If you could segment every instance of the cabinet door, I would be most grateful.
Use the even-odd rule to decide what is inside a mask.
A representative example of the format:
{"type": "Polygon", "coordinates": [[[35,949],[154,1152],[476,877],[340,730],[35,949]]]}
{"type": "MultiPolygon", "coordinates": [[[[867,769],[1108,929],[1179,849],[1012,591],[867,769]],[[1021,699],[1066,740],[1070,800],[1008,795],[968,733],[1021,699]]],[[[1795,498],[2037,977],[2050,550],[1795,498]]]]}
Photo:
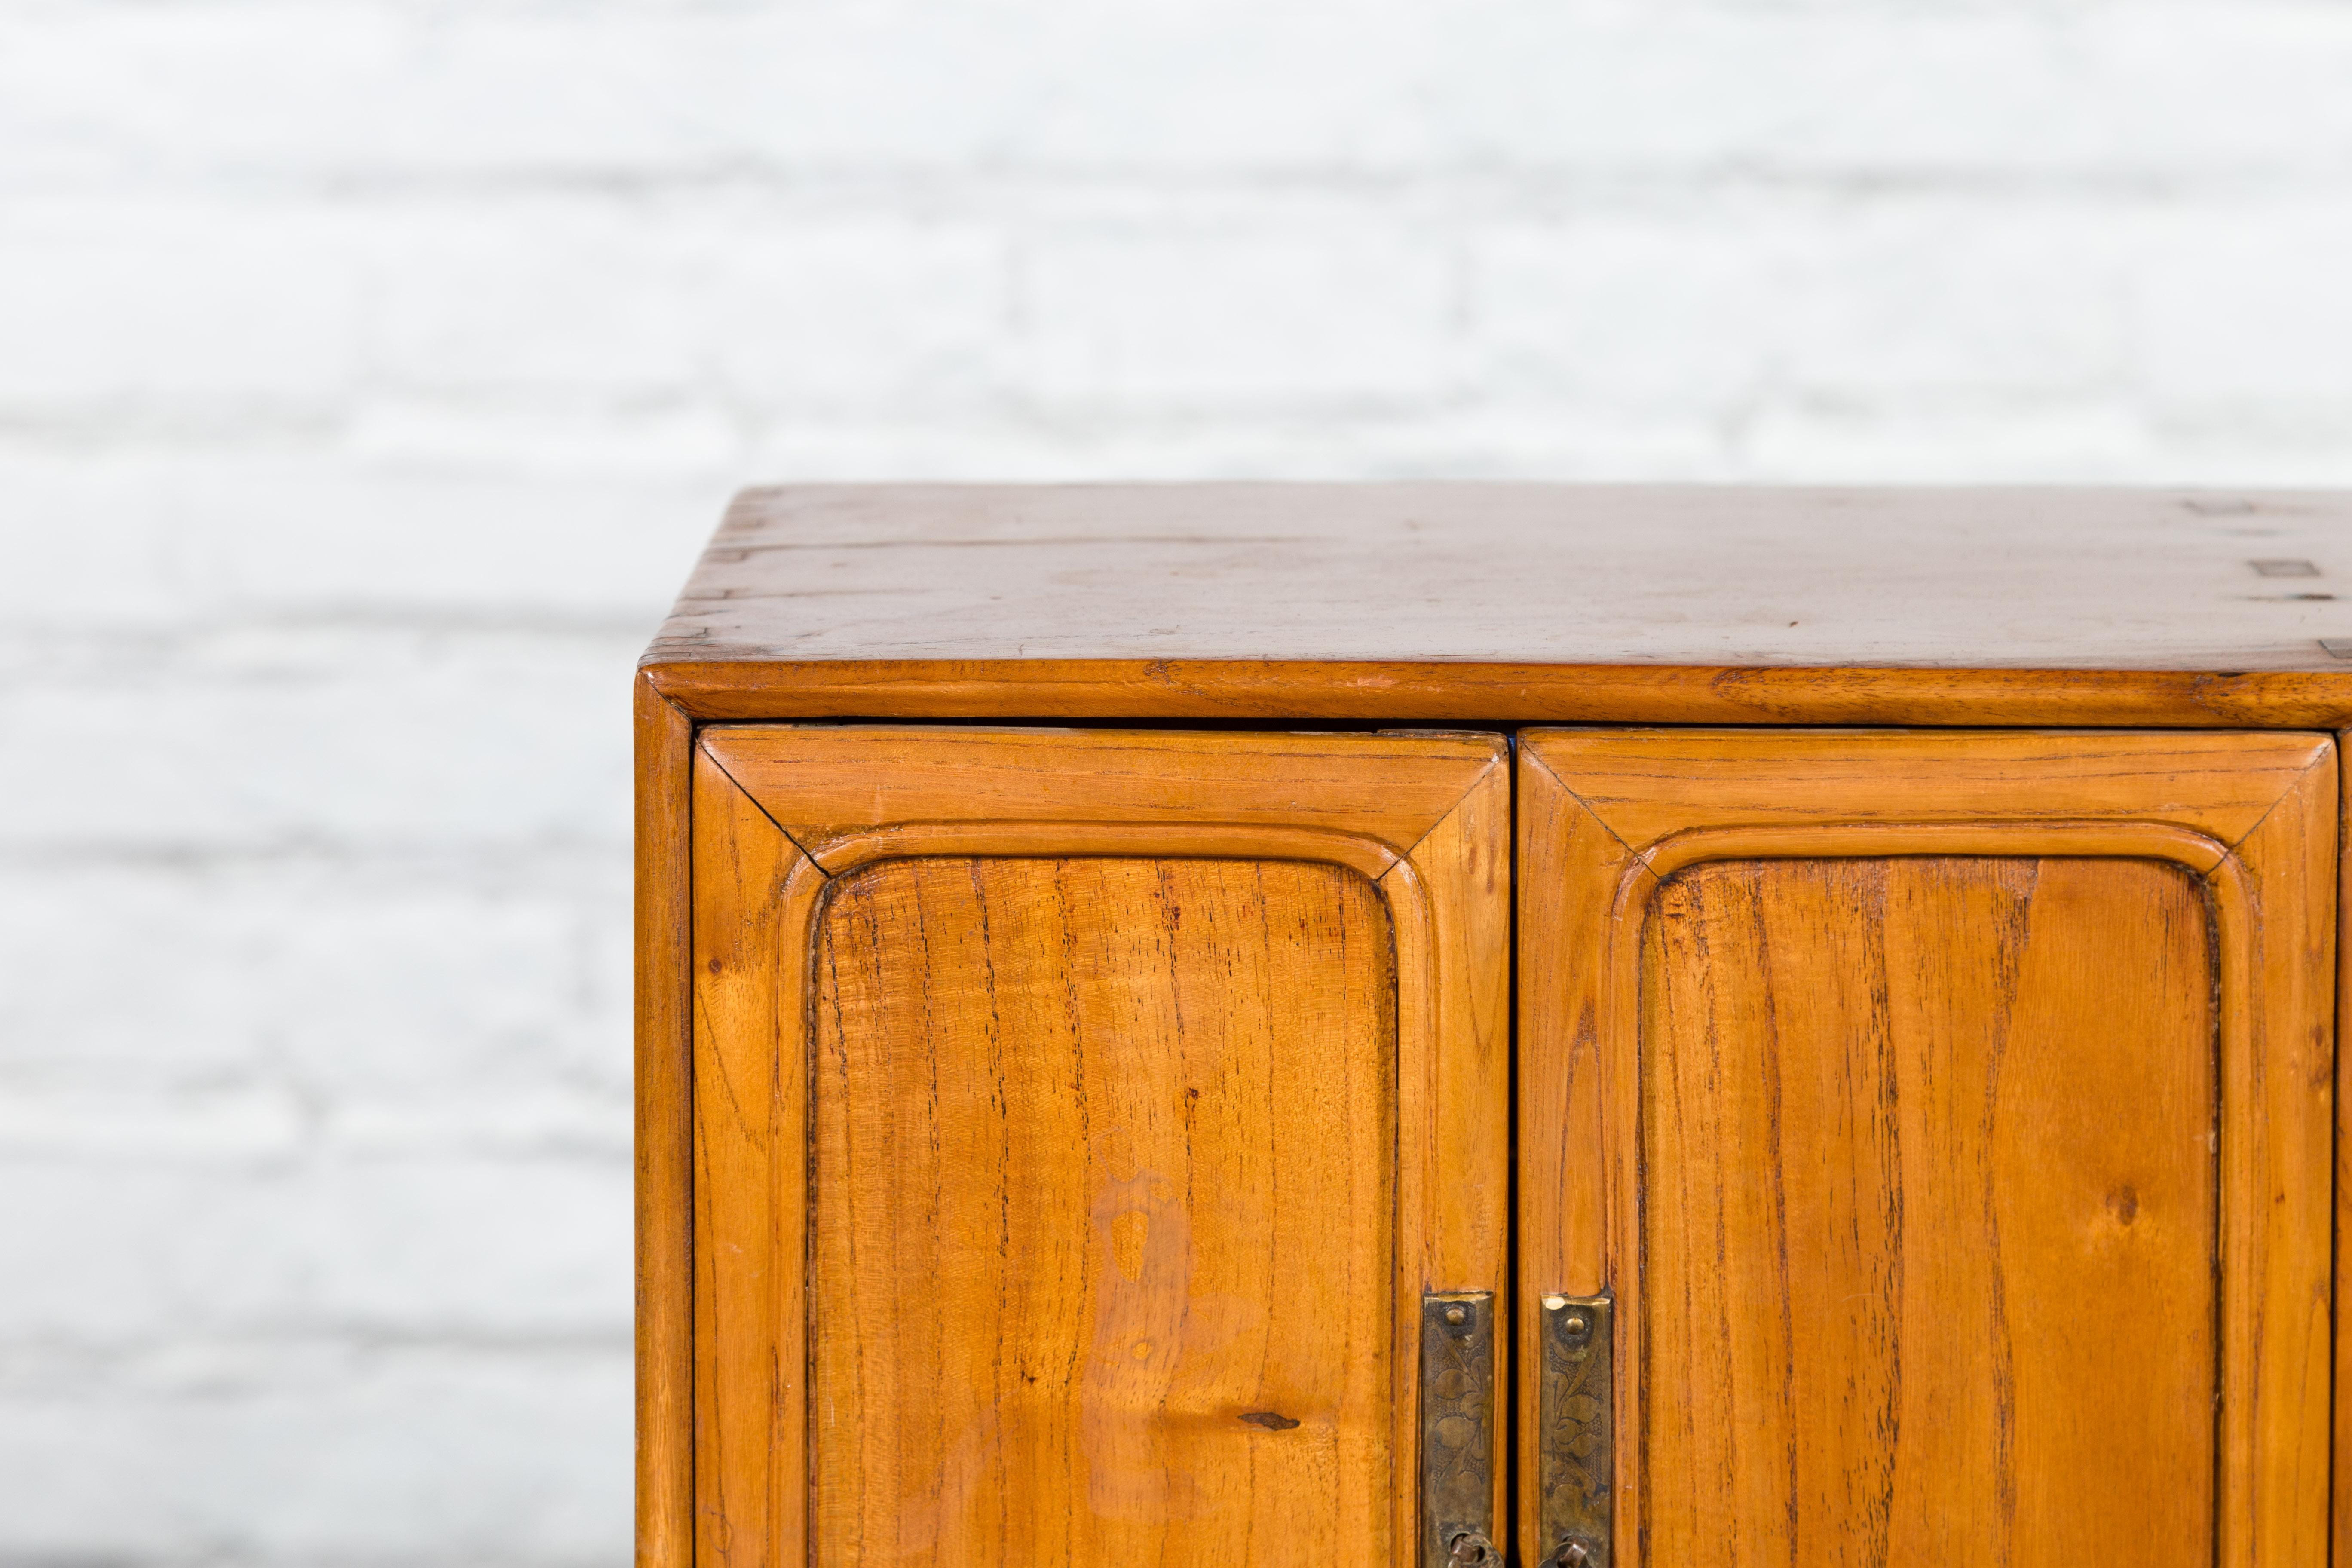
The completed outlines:
{"type": "MultiPolygon", "coordinates": [[[[756,726],[704,731],[693,795],[697,1559],[715,1568],[936,1564],[938,1568],[1416,1564],[1425,1560],[1421,1386],[1425,1292],[1464,1293],[1461,1330],[1494,1340],[1507,1242],[1509,775],[1501,738],[756,726]]],[[[1498,1529],[1502,1373],[1453,1385],[1428,1483],[1498,1529]]]]}
{"type": "Polygon", "coordinates": [[[2038,1568],[2150,1562],[2270,1568],[2325,1563],[2328,1506],[2336,752],[2328,738],[2306,734],[1555,731],[1523,737],[1521,1030],[1522,1549],[1536,1562],[1563,1520],[1613,1511],[1613,1532],[1583,1558],[1658,1568],[1959,1563],[2038,1568]],[[1614,1360],[1572,1411],[1565,1361],[1542,1375],[1538,1297],[1613,1296],[1614,1360]],[[1570,1448],[1593,1439],[1599,1394],[1613,1398],[1613,1460],[1584,1474],[1570,1448]]]}

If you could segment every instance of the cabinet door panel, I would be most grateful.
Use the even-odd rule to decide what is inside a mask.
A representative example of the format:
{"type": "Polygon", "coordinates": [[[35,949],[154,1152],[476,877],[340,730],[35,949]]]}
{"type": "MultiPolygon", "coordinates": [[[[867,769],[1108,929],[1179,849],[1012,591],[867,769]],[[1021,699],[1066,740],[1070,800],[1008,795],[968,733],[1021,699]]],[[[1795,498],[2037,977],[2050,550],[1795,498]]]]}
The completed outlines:
{"type": "MultiPolygon", "coordinates": [[[[1645,1564],[2080,1563],[2158,1554],[2242,1568],[2325,1561],[2335,752],[2317,736],[1546,731],[1528,738],[1523,767],[1523,1288],[1617,1296],[1615,1556],[1645,1564]]],[[[1542,1411],[1523,1409],[1523,1550],[1539,1553],[1542,1411]]]]}
{"type": "Polygon", "coordinates": [[[1394,990],[1389,916],[1372,882],[1348,868],[1286,861],[946,858],[879,863],[840,879],[818,936],[812,1321],[814,1533],[840,1562],[1223,1561],[1234,1543],[1290,1538],[1331,1544],[1339,1562],[1391,1558],[1393,1207],[1394,990]]]}
{"type": "Polygon", "coordinates": [[[1418,1337],[1423,1290],[1499,1290],[1506,1242],[1508,773],[1490,737],[1183,735],[873,728],[716,728],[703,736],[697,801],[697,1552],[704,1563],[1165,1564],[1419,1563],[1418,1337]]]}

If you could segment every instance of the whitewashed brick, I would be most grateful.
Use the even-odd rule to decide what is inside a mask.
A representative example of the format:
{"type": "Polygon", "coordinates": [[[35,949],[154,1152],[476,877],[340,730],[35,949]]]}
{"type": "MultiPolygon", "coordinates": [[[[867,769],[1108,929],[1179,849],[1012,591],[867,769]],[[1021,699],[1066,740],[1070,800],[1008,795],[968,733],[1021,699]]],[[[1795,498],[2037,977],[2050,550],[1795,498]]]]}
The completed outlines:
{"type": "Polygon", "coordinates": [[[278,408],[290,402],[326,402],[349,390],[356,375],[362,295],[359,280],[325,226],[259,203],[91,199],[0,205],[0,252],[6,254],[7,283],[0,298],[0,414],[39,415],[77,408],[226,404],[278,408]]]}
{"type": "Polygon", "coordinates": [[[86,630],[101,625],[153,625],[185,610],[171,571],[171,539],[149,486],[132,465],[94,462],[85,454],[0,454],[0,490],[8,500],[0,516],[0,625],[20,628],[73,617],[86,630]]]}
{"type": "Polygon", "coordinates": [[[355,466],[541,477],[561,481],[604,479],[628,485],[686,479],[723,489],[723,476],[740,472],[743,444],[739,418],[714,400],[645,406],[563,397],[510,398],[441,395],[369,397],[354,412],[349,434],[349,455],[355,466]]]}
{"type": "Polygon", "coordinates": [[[8,172],[94,183],[152,174],[181,177],[248,174],[343,153],[372,129],[418,31],[392,7],[341,0],[310,5],[281,0],[151,8],[100,3],[31,8],[11,18],[12,47],[0,55],[0,112],[5,116],[8,172]]]}
{"type": "Polygon", "coordinates": [[[299,1152],[307,1140],[309,1110],[297,1095],[280,1083],[176,1084],[160,1091],[119,1081],[104,1087],[0,1086],[0,1158],[70,1158],[112,1163],[284,1160],[299,1152]]]}
{"type": "Polygon", "coordinates": [[[497,469],[362,459],[347,453],[155,443],[105,453],[0,448],[0,487],[9,511],[0,521],[0,626],[84,637],[108,627],[169,635],[191,624],[217,626],[229,619],[411,618],[566,629],[652,627],[665,611],[732,488],[731,472],[614,471],[609,463],[547,461],[531,472],[509,451],[497,469]]]}
{"type": "Polygon", "coordinates": [[[2347,259],[2352,257],[2352,205],[2341,201],[2297,205],[2250,201],[2174,215],[2153,235],[2137,300],[2149,393],[2161,405],[2192,410],[2240,404],[2274,410],[2304,402],[2341,409],[2352,403],[2352,293],[2344,284],[2347,259]]]}
{"type": "Polygon", "coordinates": [[[599,1158],[489,1159],[443,1155],[423,1159],[333,1159],[292,1191],[269,1191],[242,1215],[230,1201],[208,1211],[199,1237],[181,1248],[181,1268],[226,1297],[251,1289],[248,1281],[229,1282],[215,1262],[244,1250],[274,1289],[248,1310],[306,1315],[385,1331],[457,1334],[621,1335],[628,1331],[633,1306],[632,1166],[624,1152],[599,1158]]]}
{"type": "Polygon", "coordinates": [[[1181,404],[1211,401],[1245,405],[1285,399],[1382,400],[1442,396],[1449,388],[1457,269],[1444,246],[1391,232],[1318,231],[1215,235],[1125,232],[1050,238],[1023,258],[1022,310],[1034,323],[1031,385],[1043,397],[1181,404]]]}
{"type": "MultiPolygon", "coordinates": [[[[164,1091],[249,1081],[266,1060],[265,1046],[247,1021],[260,997],[248,932],[218,919],[218,902],[199,881],[168,874],[131,875],[68,858],[43,866],[13,865],[0,878],[0,1081],[12,1086],[98,1087],[113,1081],[164,1091]]],[[[13,1137],[0,1142],[0,1153],[16,1152],[22,1145],[13,1137]]]]}
{"type": "MultiPolygon", "coordinates": [[[[627,1085],[626,988],[599,968],[617,961],[626,976],[626,870],[606,851],[480,868],[465,850],[436,857],[413,851],[367,858],[279,863],[80,865],[69,860],[12,867],[0,879],[0,1154],[60,1145],[68,1134],[30,1121],[38,1095],[63,1095],[57,1110],[89,1131],[106,1159],[138,1159],[150,1136],[107,1127],[106,1096],[186,1094],[200,1128],[235,1113],[239,1095],[291,1096],[330,1121],[369,1101],[490,1117],[559,1090],[601,1097],[609,1113],[627,1085]]],[[[209,1146],[209,1132],[163,1139],[158,1153],[209,1146]]],[[[607,1146],[626,1134],[617,1121],[607,1129],[607,1146]]]]}
{"type": "Polygon", "coordinates": [[[1790,270],[1786,237],[1730,244],[1725,229],[1690,216],[1676,221],[1623,216],[1543,226],[1498,225],[1473,239],[1470,251],[1473,327],[1487,378],[1507,395],[1565,399],[1612,411],[1612,424],[1635,411],[1662,412],[1704,427],[1727,407],[1761,395],[1780,363],[1778,317],[1790,270]],[[1680,345],[1673,354],[1647,352],[1662,340],[1680,345]]]}
{"type": "Polygon", "coordinates": [[[714,244],[706,287],[699,289],[699,331],[728,392],[761,408],[840,412],[845,406],[897,409],[969,401],[1003,384],[1013,318],[1011,247],[1004,235],[980,226],[896,216],[852,220],[814,216],[798,226],[762,224],[714,244]]]}
{"type": "Polygon", "coordinates": [[[346,615],[466,618],[486,624],[651,627],[664,612],[731,489],[724,474],[627,473],[550,462],[532,473],[512,459],[491,470],[359,460],[349,455],[227,453],[162,455],[144,463],[145,510],[161,521],[185,616],[215,621],[235,616],[301,617],[329,607],[346,615]]]}
{"type": "Polygon", "coordinates": [[[0,1258],[14,1284],[0,1303],[0,1337],[121,1346],[184,1332],[350,1331],[421,1340],[625,1333],[631,1313],[631,1169],[625,1155],[510,1157],[438,1153],[412,1158],[320,1154],[261,1163],[14,1158],[0,1162],[0,1258]]]}
{"type": "Polygon", "coordinates": [[[1772,481],[1879,482],[1960,484],[2085,482],[2147,483],[2155,478],[2212,474],[2218,469],[2189,467],[2161,441],[2138,410],[2125,401],[2091,396],[2035,405],[2012,396],[1878,401],[1859,405],[1786,400],[1759,412],[1740,431],[1739,477],[1772,481]]]}
{"type": "Polygon", "coordinates": [[[395,386],[460,393],[547,388],[572,396],[616,394],[643,399],[675,398],[688,391],[697,368],[688,316],[688,278],[663,224],[630,204],[511,199],[436,205],[431,211],[383,214],[369,259],[374,291],[370,316],[371,370],[395,386]]]}
{"type": "Polygon", "coordinates": [[[108,5],[37,12],[1,82],[23,174],[467,174],[517,172],[677,177],[753,163],[830,167],[1087,167],[1173,171],[1633,164],[1718,169],[1746,160],[1800,169],[2234,174],[2250,166],[2324,172],[2352,144],[2352,111],[2337,89],[2352,64],[2352,20],[2314,0],[2230,6],[2197,0],[2117,6],[1682,4],[1663,10],[1611,1],[1483,0],[1479,3],[1086,7],[1040,0],[1021,3],[461,8],[245,0],[199,10],[108,5]]]}
{"type": "Polygon", "coordinates": [[[1859,404],[1884,397],[2013,398],[2028,405],[2120,389],[2130,372],[2131,276],[2144,226],[2135,207],[2082,202],[1940,200],[1882,203],[1867,216],[1830,215],[1791,237],[1790,257],[1763,314],[1787,384],[1798,396],[1859,404]]]}
{"type": "MultiPolygon", "coordinates": [[[[68,1339],[87,1342],[128,1342],[166,1331],[182,1302],[173,1284],[170,1240],[187,1213],[179,1173],[157,1168],[118,1170],[68,1160],[0,1159],[0,1265],[12,1285],[0,1298],[0,1344],[20,1340],[68,1339]]],[[[0,1481],[0,1497],[12,1504],[0,1509],[0,1520],[15,1511],[12,1482],[0,1481]]]]}
{"type": "Polygon", "coordinates": [[[630,1384],[626,1347],[548,1351],[523,1356],[467,1348],[313,1346],[298,1342],[255,1354],[248,1347],[190,1344],[160,1360],[210,1363],[228,1374],[206,1385],[156,1388],[151,1377],[0,1399],[0,1468],[11,1478],[0,1513],[0,1557],[19,1562],[111,1559],[179,1565],[224,1561],[292,1567],[323,1561],[574,1564],[625,1562],[630,1514],[630,1384]]]}
{"type": "Polygon", "coordinates": [[[0,826],[0,848],[44,849],[70,845],[110,851],[270,850],[354,841],[408,847],[601,844],[620,854],[626,842],[631,780],[625,743],[635,633],[551,637],[523,632],[411,632],[341,626],[257,626],[110,650],[105,668],[60,669],[0,691],[0,723],[13,742],[0,755],[0,793],[16,809],[0,826]]]}
{"type": "Polygon", "coordinates": [[[1171,171],[1374,167],[1427,164],[1435,151],[1450,94],[1426,69],[1431,42],[1449,26],[1444,7],[1389,3],[1253,5],[1235,0],[1185,5],[1081,6],[1038,0],[938,7],[903,0],[887,5],[830,5],[805,9],[757,66],[780,86],[767,131],[771,157],[822,164],[931,164],[1171,171]],[[877,74],[866,62],[887,55],[893,68],[877,74]]]}

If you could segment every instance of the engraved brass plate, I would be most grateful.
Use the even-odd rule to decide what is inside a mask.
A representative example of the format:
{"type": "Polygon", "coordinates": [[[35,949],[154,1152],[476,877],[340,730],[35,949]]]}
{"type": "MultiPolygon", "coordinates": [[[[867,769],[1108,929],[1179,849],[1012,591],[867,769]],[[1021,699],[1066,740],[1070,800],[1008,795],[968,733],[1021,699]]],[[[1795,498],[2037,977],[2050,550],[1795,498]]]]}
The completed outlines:
{"type": "Polygon", "coordinates": [[[1545,1296],[1541,1302],[1542,1365],[1539,1384],[1539,1522],[1545,1561],[1585,1568],[1606,1568],[1611,1560],[1613,1465],[1612,1373],[1612,1298],[1604,1294],[1588,1297],[1545,1296]]]}
{"type": "Polygon", "coordinates": [[[1423,1295],[1421,1338],[1421,1450],[1423,1531],[1421,1559],[1425,1568],[1444,1568],[1449,1562],[1456,1539],[1469,1533],[1486,1542],[1493,1537],[1495,1327],[1493,1293],[1482,1291],[1423,1295]]]}

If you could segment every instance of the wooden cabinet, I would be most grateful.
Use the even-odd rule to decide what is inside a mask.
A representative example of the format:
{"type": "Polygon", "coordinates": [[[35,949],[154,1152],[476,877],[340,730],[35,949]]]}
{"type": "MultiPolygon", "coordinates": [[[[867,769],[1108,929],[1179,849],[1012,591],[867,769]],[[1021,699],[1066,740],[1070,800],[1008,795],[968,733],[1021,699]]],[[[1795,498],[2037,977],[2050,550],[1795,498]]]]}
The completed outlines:
{"type": "Polygon", "coordinates": [[[2192,1562],[2218,1568],[2322,1568],[2352,1517],[2337,1492],[2338,728],[2352,721],[2352,663],[2336,665],[2329,600],[2263,595],[2279,560],[2352,572],[2352,509],[2324,498],[1173,486],[1161,489],[753,491],[731,513],[639,679],[640,1561],[650,1568],[1553,1564],[1633,1568],[2192,1562]],[[2010,631],[2021,605],[2057,594],[2074,620],[2010,631]],[[2124,559],[2129,593],[2051,579],[2124,559]]]}

